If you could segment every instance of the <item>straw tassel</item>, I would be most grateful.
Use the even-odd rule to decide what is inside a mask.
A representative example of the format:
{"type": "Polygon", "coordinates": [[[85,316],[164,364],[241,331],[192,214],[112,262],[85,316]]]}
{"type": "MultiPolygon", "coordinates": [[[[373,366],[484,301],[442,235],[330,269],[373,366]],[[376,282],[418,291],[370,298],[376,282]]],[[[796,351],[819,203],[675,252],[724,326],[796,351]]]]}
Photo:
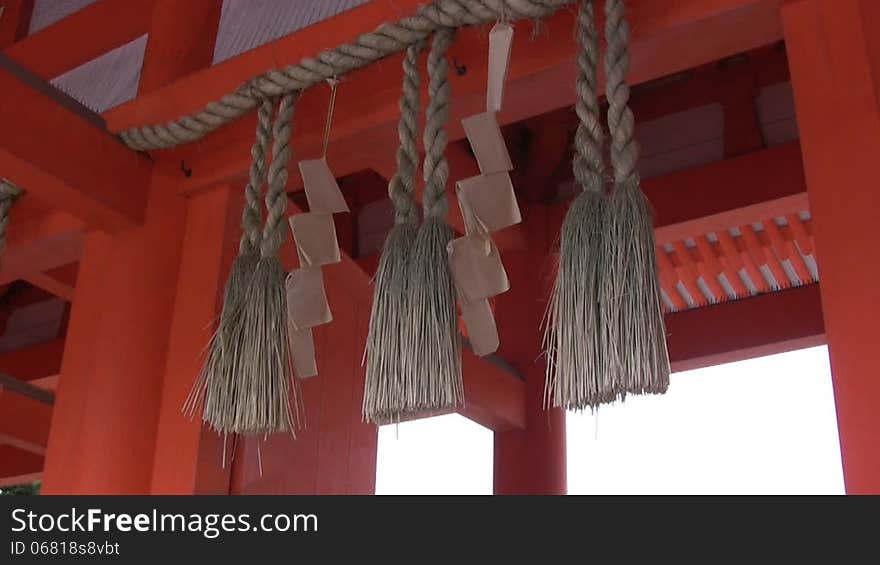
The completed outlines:
{"type": "Polygon", "coordinates": [[[423,197],[423,222],[418,231],[411,256],[409,278],[412,286],[406,350],[410,354],[405,359],[405,377],[412,380],[406,387],[414,392],[414,398],[407,399],[407,414],[453,409],[464,401],[461,369],[461,337],[458,329],[455,302],[456,297],[446,248],[454,236],[445,219],[448,209],[446,194],[449,167],[444,154],[448,142],[444,127],[449,115],[450,88],[447,79],[446,53],[453,40],[455,31],[451,28],[441,28],[434,35],[427,60],[429,101],[423,138],[425,153],[423,176],[425,183],[423,197]]]}
{"type": "Polygon", "coordinates": [[[293,378],[285,280],[287,275],[277,255],[287,233],[286,218],[287,201],[286,188],[288,178],[287,167],[291,158],[290,142],[295,95],[289,94],[281,96],[273,130],[272,160],[268,169],[268,187],[265,199],[267,213],[259,247],[259,257],[237,315],[241,317],[234,330],[228,354],[239,380],[234,396],[234,416],[231,432],[252,434],[266,434],[276,432],[294,432],[299,423],[299,400],[297,380],[293,378]]]}
{"type": "Polygon", "coordinates": [[[640,148],[634,138],[634,116],[628,104],[630,92],[625,77],[629,69],[629,47],[630,33],[622,0],[605,0],[607,52],[605,56],[607,116],[611,142],[610,152],[614,173],[614,183],[610,199],[612,223],[609,235],[618,247],[610,270],[615,292],[607,313],[607,323],[611,326],[617,347],[611,360],[617,395],[622,398],[625,394],[662,393],[667,391],[670,373],[658,282],[652,214],[649,203],[641,190],[636,167],[640,148]]]}
{"type": "Polygon", "coordinates": [[[545,329],[545,347],[547,355],[547,373],[545,385],[545,404],[568,409],[580,409],[609,400],[606,350],[616,337],[603,331],[601,305],[602,279],[607,279],[608,245],[607,233],[608,214],[604,185],[603,131],[597,95],[597,71],[599,56],[599,41],[592,0],[581,2],[577,22],[578,53],[576,86],[577,92],[576,113],[580,119],[575,136],[574,175],[582,189],[568,210],[561,230],[558,272],[548,307],[545,329]]]}
{"type": "Polygon", "coordinates": [[[365,354],[366,374],[363,407],[363,417],[365,421],[381,424],[399,420],[401,413],[407,409],[407,399],[413,397],[413,391],[406,388],[413,381],[405,378],[405,360],[414,354],[406,349],[407,343],[403,338],[404,324],[409,318],[409,295],[408,266],[418,227],[418,214],[414,197],[415,181],[419,158],[417,139],[420,86],[417,60],[425,44],[421,42],[407,48],[403,63],[404,78],[401,97],[399,102],[400,114],[398,129],[400,144],[396,155],[397,169],[389,184],[389,196],[395,208],[395,222],[384,244],[374,282],[375,288],[365,354]]]}
{"type": "Polygon", "coordinates": [[[262,237],[262,211],[261,191],[266,179],[266,158],[269,146],[273,105],[271,100],[265,97],[260,99],[257,109],[257,123],[255,141],[252,147],[252,161],[249,171],[249,181],[245,189],[245,204],[242,215],[242,234],[239,245],[239,253],[232,266],[225,288],[219,325],[210,342],[206,361],[184,406],[184,412],[191,417],[200,406],[204,405],[202,420],[216,431],[224,433],[232,431],[234,420],[234,400],[238,377],[230,353],[233,349],[232,341],[236,325],[240,320],[240,305],[248,290],[249,282],[259,258],[259,248],[262,237]]]}

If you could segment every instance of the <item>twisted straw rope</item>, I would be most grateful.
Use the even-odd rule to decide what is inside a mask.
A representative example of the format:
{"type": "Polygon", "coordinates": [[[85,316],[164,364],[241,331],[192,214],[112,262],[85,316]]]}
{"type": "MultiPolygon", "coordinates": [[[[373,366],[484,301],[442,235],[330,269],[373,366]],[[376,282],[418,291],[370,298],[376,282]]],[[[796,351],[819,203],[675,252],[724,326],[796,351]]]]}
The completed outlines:
{"type": "Polygon", "coordinates": [[[261,96],[257,110],[257,123],[255,141],[252,147],[252,161],[249,171],[249,182],[245,188],[245,197],[246,201],[242,214],[242,235],[239,248],[239,256],[255,253],[259,249],[262,236],[262,212],[261,189],[264,182],[266,182],[267,168],[266,158],[269,148],[273,110],[273,104],[271,99],[261,96]]]}
{"type": "Polygon", "coordinates": [[[429,103],[426,109],[426,121],[423,136],[425,155],[423,166],[423,177],[425,182],[423,198],[424,217],[445,218],[448,208],[446,193],[446,186],[449,175],[449,167],[445,152],[448,142],[445,126],[449,116],[450,86],[447,78],[448,64],[445,56],[455,36],[455,28],[443,28],[436,31],[428,56],[427,63],[429,79],[428,89],[429,103]]]}
{"type": "Polygon", "coordinates": [[[605,7],[606,20],[605,31],[607,45],[604,63],[606,74],[606,98],[609,106],[607,118],[611,140],[611,160],[614,171],[614,178],[616,183],[633,180],[640,147],[634,138],[634,117],[629,105],[630,89],[625,80],[630,63],[628,46],[630,37],[629,25],[626,21],[623,0],[606,0],[605,7]]]}
{"type": "Polygon", "coordinates": [[[405,223],[415,226],[418,222],[414,193],[415,187],[415,176],[419,163],[419,153],[417,141],[418,125],[418,115],[420,103],[420,80],[418,68],[418,59],[425,43],[421,41],[407,48],[403,64],[404,77],[401,96],[399,102],[400,117],[398,125],[398,134],[400,145],[396,154],[397,169],[389,184],[389,195],[395,210],[395,223],[405,223]]]}
{"type": "Polygon", "coordinates": [[[583,190],[600,193],[604,190],[604,162],[603,151],[604,135],[597,93],[598,86],[599,36],[595,20],[595,12],[592,1],[584,0],[578,12],[577,29],[577,38],[580,49],[576,60],[578,71],[576,81],[576,88],[578,96],[575,107],[579,120],[575,136],[575,155],[573,161],[573,174],[583,190]]]}
{"type": "Polygon", "coordinates": [[[167,123],[150,125],[128,129],[119,134],[124,143],[134,150],[146,150],[167,148],[199,139],[210,132],[242,116],[257,106],[259,97],[272,97],[302,91],[329,78],[338,77],[400,51],[427,38],[430,34],[442,28],[455,28],[499,20],[546,17],[576,0],[436,0],[422,7],[413,15],[392,23],[385,23],[372,32],[361,35],[350,44],[343,44],[333,49],[322,52],[313,58],[304,58],[297,64],[269,71],[252,79],[232,92],[208,104],[203,110],[167,123]]]}
{"type": "Polygon", "coordinates": [[[278,113],[273,128],[272,160],[268,170],[268,187],[265,199],[267,214],[260,244],[260,254],[262,258],[276,257],[287,232],[286,225],[287,195],[286,188],[288,177],[287,167],[292,155],[290,144],[295,101],[297,97],[294,93],[283,94],[279,103],[278,113]]]}
{"type": "Polygon", "coordinates": [[[607,389],[605,344],[614,342],[614,335],[607,331],[608,325],[602,323],[602,294],[609,287],[608,258],[614,256],[614,241],[607,232],[608,227],[604,172],[604,135],[597,93],[598,82],[599,40],[593,0],[581,0],[577,21],[577,39],[579,46],[576,83],[577,99],[575,108],[579,121],[575,136],[574,174],[583,191],[571,204],[560,231],[560,252],[557,276],[547,309],[544,344],[547,355],[544,401],[546,406],[579,409],[600,404],[607,389]]]}
{"type": "Polygon", "coordinates": [[[626,20],[623,0],[606,0],[606,96],[609,105],[607,118],[611,141],[610,153],[614,174],[614,187],[611,197],[611,237],[616,240],[617,250],[609,267],[612,276],[608,280],[611,286],[605,317],[611,338],[605,351],[607,364],[606,379],[612,383],[611,388],[621,400],[627,394],[664,393],[668,388],[670,371],[657,271],[656,249],[650,204],[640,189],[636,167],[640,149],[634,138],[634,117],[629,105],[630,90],[625,80],[629,67],[629,51],[630,29],[626,20]]]}

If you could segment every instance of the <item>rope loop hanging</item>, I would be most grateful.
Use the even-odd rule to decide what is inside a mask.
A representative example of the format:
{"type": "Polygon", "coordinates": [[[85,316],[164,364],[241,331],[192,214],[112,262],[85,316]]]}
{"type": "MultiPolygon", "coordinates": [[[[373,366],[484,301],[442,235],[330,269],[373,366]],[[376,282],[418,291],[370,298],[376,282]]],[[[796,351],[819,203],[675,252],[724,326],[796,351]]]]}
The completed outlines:
{"type": "Polygon", "coordinates": [[[375,31],[360,35],[352,43],[344,44],[303,59],[298,64],[268,71],[252,79],[235,90],[208,104],[202,110],[166,123],[130,128],[119,134],[124,143],[134,150],[162,149],[194,141],[253,110],[258,104],[258,96],[275,97],[295,92],[301,92],[330,78],[339,77],[368,65],[426,39],[437,30],[477,25],[500,20],[537,19],[551,15],[576,0],[435,0],[418,9],[414,15],[380,25],[375,31]]]}

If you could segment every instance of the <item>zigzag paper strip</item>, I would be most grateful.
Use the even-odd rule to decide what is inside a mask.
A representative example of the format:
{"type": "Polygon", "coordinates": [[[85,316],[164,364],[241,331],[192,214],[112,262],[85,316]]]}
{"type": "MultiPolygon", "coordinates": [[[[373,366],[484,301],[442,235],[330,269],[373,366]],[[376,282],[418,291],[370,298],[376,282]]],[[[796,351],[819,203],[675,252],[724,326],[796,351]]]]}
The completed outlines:
{"type": "Polygon", "coordinates": [[[459,204],[465,223],[465,235],[450,242],[447,250],[465,325],[473,351],[482,357],[496,351],[500,343],[493,313],[488,299],[509,290],[509,281],[501,260],[500,254],[490,235],[494,231],[521,222],[521,215],[509,174],[513,167],[495,113],[500,110],[512,43],[513,28],[505,23],[497,23],[490,32],[489,65],[487,84],[487,112],[462,119],[462,124],[480,168],[480,175],[459,181],[456,186],[459,204]]]}
{"type": "Polygon", "coordinates": [[[291,348],[295,372],[298,378],[306,378],[318,374],[312,328],[332,321],[332,315],[324,287],[321,266],[338,262],[341,258],[332,213],[348,212],[348,207],[337,183],[324,158],[300,161],[299,166],[310,211],[292,216],[289,221],[300,265],[287,276],[288,319],[291,326],[291,348]]]}

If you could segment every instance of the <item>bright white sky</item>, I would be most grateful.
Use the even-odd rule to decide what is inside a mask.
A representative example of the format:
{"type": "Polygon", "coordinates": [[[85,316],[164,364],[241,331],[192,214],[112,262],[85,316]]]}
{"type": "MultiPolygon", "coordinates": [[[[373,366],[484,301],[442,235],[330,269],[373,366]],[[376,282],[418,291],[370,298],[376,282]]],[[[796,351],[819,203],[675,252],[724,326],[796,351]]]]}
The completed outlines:
{"type": "MultiPolygon", "coordinates": [[[[569,494],[781,494],[794,493],[841,494],[844,490],[827,348],[820,347],[672,375],[669,393],[662,396],[629,398],[625,403],[601,408],[597,414],[569,414],[567,427],[568,484],[569,494]]],[[[376,494],[492,494],[492,432],[462,417],[450,415],[380,428],[376,494]]]]}

